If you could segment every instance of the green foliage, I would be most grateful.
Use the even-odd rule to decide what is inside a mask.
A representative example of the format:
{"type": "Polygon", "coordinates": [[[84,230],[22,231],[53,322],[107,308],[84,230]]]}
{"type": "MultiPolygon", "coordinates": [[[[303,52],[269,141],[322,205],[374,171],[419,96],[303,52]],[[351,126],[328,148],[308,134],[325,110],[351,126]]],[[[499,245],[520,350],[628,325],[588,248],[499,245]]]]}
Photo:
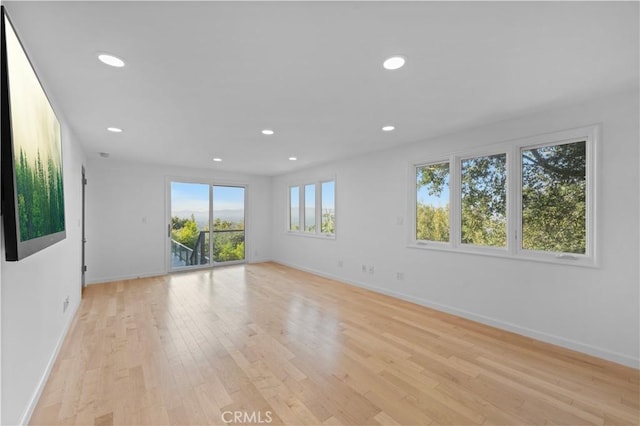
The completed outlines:
{"type": "MultiPolygon", "coordinates": [[[[243,260],[245,256],[244,241],[244,223],[227,221],[216,218],[213,227],[214,231],[213,260],[217,262],[221,262],[239,260],[243,260]]],[[[171,231],[172,239],[193,250],[202,251],[204,256],[208,256],[209,244],[209,229],[208,224],[203,231],[198,228],[193,214],[190,218],[180,218],[176,216],[172,217],[171,224],[171,231]],[[199,240],[202,231],[205,232],[202,237],[206,237],[204,241],[199,240]]],[[[202,257],[198,251],[200,263],[206,263],[208,258],[202,257]]]]}
{"type": "Polygon", "coordinates": [[[321,224],[321,233],[335,234],[335,213],[331,210],[327,209],[322,213],[321,224]]]}
{"type": "Polygon", "coordinates": [[[233,222],[225,220],[221,220],[219,217],[214,220],[214,225],[213,227],[214,231],[229,230],[244,230],[244,222],[233,222]]]}
{"type": "Polygon", "coordinates": [[[195,222],[194,216],[192,214],[191,219],[187,218],[180,218],[174,215],[171,219],[171,226],[173,230],[177,230],[180,229],[185,226],[186,222],[190,220],[195,222]]]}
{"type": "Polygon", "coordinates": [[[418,187],[426,187],[428,191],[429,195],[440,195],[448,184],[449,180],[449,162],[420,167],[418,171],[417,181],[418,187]]]}
{"type": "Polygon", "coordinates": [[[172,239],[192,249],[194,249],[200,233],[193,214],[190,218],[184,218],[172,217],[172,232],[171,230],[172,239]]]}
{"type": "Polygon", "coordinates": [[[523,151],[523,188],[522,192],[523,206],[523,236],[522,245],[524,249],[576,253],[586,253],[586,142],[580,142],[523,151]]]}
{"type": "Polygon", "coordinates": [[[419,203],[417,207],[417,218],[416,239],[421,240],[447,242],[449,241],[449,206],[443,207],[435,207],[419,203]]]}
{"type": "MultiPolygon", "coordinates": [[[[449,232],[449,204],[447,203],[445,207],[438,207],[422,203],[418,200],[416,215],[417,220],[416,233],[416,239],[421,240],[448,242],[450,237],[449,232]]],[[[449,184],[449,163],[439,163],[418,168],[417,181],[418,188],[426,188],[428,195],[440,197],[449,184]]]]}
{"type": "Polygon", "coordinates": [[[214,261],[219,262],[239,260],[243,260],[245,256],[244,249],[244,232],[232,232],[230,233],[219,233],[214,235],[214,253],[213,255],[214,261]]]}
{"type": "MultiPolygon", "coordinates": [[[[585,253],[586,247],[586,142],[579,142],[526,150],[522,152],[522,247],[526,249],[557,252],[585,253]]],[[[502,154],[468,159],[462,161],[461,186],[462,242],[482,246],[506,246],[506,156],[502,154]]],[[[418,202],[417,209],[416,238],[422,240],[449,241],[448,207],[435,207],[418,202]]],[[[417,189],[426,188],[429,195],[440,196],[449,184],[449,163],[443,163],[417,168],[417,189]]]]}
{"type": "Polygon", "coordinates": [[[495,246],[502,247],[506,246],[506,154],[471,158],[462,162],[462,178],[461,182],[462,204],[462,243],[483,246],[495,246]]]}
{"type": "Polygon", "coordinates": [[[217,217],[214,221],[214,236],[213,259],[217,262],[221,262],[239,260],[243,260],[245,257],[244,234],[244,222],[234,222],[223,220],[217,217]],[[216,231],[237,231],[238,232],[215,232],[216,231]]]}
{"type": "Polygon", "coordinates": [[[38,150],[34,164],[30,164],[24,151],[21,149],[15,162],[18,210],[21,242],[51,234],[64,231],[65,227],[64,205],[62,169],[50,158],[47,162],[46,168],[41,159],[40,153],[38,150]]]}

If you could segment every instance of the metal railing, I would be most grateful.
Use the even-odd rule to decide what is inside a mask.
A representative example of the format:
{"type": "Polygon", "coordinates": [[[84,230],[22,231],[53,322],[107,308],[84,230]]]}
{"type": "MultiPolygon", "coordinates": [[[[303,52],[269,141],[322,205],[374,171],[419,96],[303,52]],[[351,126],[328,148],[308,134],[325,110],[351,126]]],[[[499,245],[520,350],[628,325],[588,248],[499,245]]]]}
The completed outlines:
{"type": "Polygon", "coordinates": [[[193,249],[171,238],[171,252],[175,259],[177,259],[183,266],[200,265],[209,263],[209,258],[206,254],[207,243],[206,242],[206,235],[210,232],[206,231],[200,231],[193,249]]]}
{"type": "MultiPolygon", "coordinates": [[[[209,241],[207,239],[208,231],[200,231],[193,248],[191,248],[171,238],[171,253],[173,257],[174,266],[181,266],[204,265],[209,263],[208,248],[209,241]]],[[[214,246],[214,262],[221,262],[243,260],[245,256],[243,249],[241,254],[237,253],[233,253],[230,258],[228,254],[224,255],[220,252],[221,247],[217,235],[224,234],[243,234],[233,247],[235,248],[238,244],[244,244],[244,229],[228,229],[223,230],[213,230],[214,246]]]]}
{"type": "Polygon", "coordinates": [[[171,240],[171,252],[175,259],[176,257],[180,262],[184,262],[185,265],[188,265],[188,261],[193,251],[194,250],[172,239],[171,240]]]}

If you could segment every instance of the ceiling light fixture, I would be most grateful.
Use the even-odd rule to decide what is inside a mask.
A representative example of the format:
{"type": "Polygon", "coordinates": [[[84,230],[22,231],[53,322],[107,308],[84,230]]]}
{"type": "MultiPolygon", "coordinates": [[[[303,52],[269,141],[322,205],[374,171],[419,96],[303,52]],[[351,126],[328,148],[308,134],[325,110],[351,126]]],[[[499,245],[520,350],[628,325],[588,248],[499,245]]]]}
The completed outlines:
{"type": "Polygon", "coordinates": [[[107,130],[114,133],[120,133],[124,131],[120,128],[114,127],[108,127],[107,130]]]}
{"type": "Polygon", "coordinates": [[[270,129],[264,129],[263,131],[262,129],[262,134],[267,135],[273,135],[274,133],[274,131],[270,129]]]}
{"type": "Polygon", "coordinates": [[[387,125],[387,126],[382,127],[382,130],[386,132],[389,132],[395,130],[395,126],[391,125],[387,125]]]}
{"type": "Polygon", "coordinates": [[[297,159],[297,157],[289,157],[288,159],[291,161],[296,161],[297,159]]]}
{"type": "Polygon", "coordinates": [[[404,66],[405,62],[405,58],[402,56],[393,56],[386,59],[383,64],[383,67],[388,70],[396,70],[404,66]]]}
{"type": "Polygon", "coordinates": [[[220,158],[213,158],[213,161],[216,162],[221,162],[224,161],[220,158]]]}
{"type": "Polygon", "coordinates": [[[109,153],[105,152],[99,152],[99,156],[103,158],[107,158],[111,155],[109,153]]]}
{"type": "Polygon", "coordinates": [[[98,55],[98,59],[105,64],[114,67],[124,67],[125,65],[124,61],[121,59],[112,55],[103,53],[98,55]]]}

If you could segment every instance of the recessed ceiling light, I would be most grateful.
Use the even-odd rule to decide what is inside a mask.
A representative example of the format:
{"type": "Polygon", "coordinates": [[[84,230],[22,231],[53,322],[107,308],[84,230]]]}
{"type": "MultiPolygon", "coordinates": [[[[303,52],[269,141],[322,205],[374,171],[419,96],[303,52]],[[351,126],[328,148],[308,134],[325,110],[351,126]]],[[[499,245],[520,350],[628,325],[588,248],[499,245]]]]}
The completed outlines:
{"type": "Polygon", "coordinates": [[[125,64],[123,60],[119,58],[112,55],[106,54],[98,54],[98,59],[105,64],[114,67],[124,67],[125,64]]]}
{"type": "Polygon", "coordinates": [[[216,162],[221,162],[224,161],[220,158],[213,158],[213,161],[216,162]]]}
{"type": "Polygon", "coordinates": [[[395,70],[401,68],[405,63],[405,58],[402,56],[393,56],[386,59],[383,64],[383,67],[388,70],[395,70]]]}
{"type": "Polygon", "coordinates": [[[396,127],[392,125],[388,125],[383,127],[382,126],[382,130],[386,132],[389,132],[394,130],[395,128],[396,127]]]}
{"type": "Polygon", "coordinates": [[[291,161],[296,161],[297,159],[297,157],[289,157],[288,159],[291,161]]]}
{"type": "Polygon", "coordinates": [[[108,158],[110,155],[109,153],[105,152],[101,152],[99,153],[100,157],[104,158],[108,158]]]}
{"type": "Polygon", "coordinates": [[[270,129],[264,129],[263,131],[262,129],[262,134],[267,135],[273,135],[274,133],[274,131],[270,129]]]}
{"type": "Polygon", "coordinates": [[[114,127],[108,127],[107,130],[111,132],[118,133],[120,133],[124,131],[120,128],[114,127]]]}

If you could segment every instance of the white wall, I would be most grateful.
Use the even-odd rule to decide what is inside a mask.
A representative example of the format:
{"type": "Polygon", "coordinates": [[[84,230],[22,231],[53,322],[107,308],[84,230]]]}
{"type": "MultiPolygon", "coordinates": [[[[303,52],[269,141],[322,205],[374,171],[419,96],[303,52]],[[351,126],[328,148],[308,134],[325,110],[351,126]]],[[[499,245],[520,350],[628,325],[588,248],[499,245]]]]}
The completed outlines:
{"type": "Polygon", "coordinates": [[[270,178],[209,170],[144,164],[99,158],[90,160],[87,169],[87,260],[87,284],[146,276],[160,275],[167,272],[165,259],[168,248],[167,243],[166,176],[226,184],[247,184],[246,254],[248,262],[257,262],[270,259],[270,227],[271,223],[270,178]]]}
{"type": "Polygon", "coordinates": [[[638,93],[626,93],[555,111],[550,111],[416,143],[400,148],[366,155],[275,178],[272,184],[273,210],[272,253],[276,261],[329,276],[520,333],[629,365],[639,366],[639,281],[638,270],[639,248],[639,166],[638,93]],[[410,217],[407,205],[409,164],[428,160],[442,154],[529,136],[590,125],[602,122],[599,206],[599,239],[600,267],[596,269],[465,254],[407,248],[408,236],[406,225],[410,217]],[[337,237],[335,241],[286,235],[287,185],[332,175],[337,177],[337,237]],[[361,264],[375,265],[375,274],[362,273],[361,264]],[[405,281],[396,280],[396,272],[405,272],[405,281]],[[404,219],[404,225],[397,225],[399,216],[404,219]]]}
{"type": "Polygon", "coordinates": [[[2,413],[1,422],[6,425],[21,424],[28,421],[63,339],[80,302],[81,293],[81,169],[84,159],[83,151],[61,119],[64,178],[66,227],[66,239],[18,262],[5,262],[4,238],[0,254],[1,282],[1,319],[2,345],[1,349],[2,377],[1,381],[2,413]],[[68,296],[70,300],[69,308],[63,313],[63,301],[68,296]]]}

